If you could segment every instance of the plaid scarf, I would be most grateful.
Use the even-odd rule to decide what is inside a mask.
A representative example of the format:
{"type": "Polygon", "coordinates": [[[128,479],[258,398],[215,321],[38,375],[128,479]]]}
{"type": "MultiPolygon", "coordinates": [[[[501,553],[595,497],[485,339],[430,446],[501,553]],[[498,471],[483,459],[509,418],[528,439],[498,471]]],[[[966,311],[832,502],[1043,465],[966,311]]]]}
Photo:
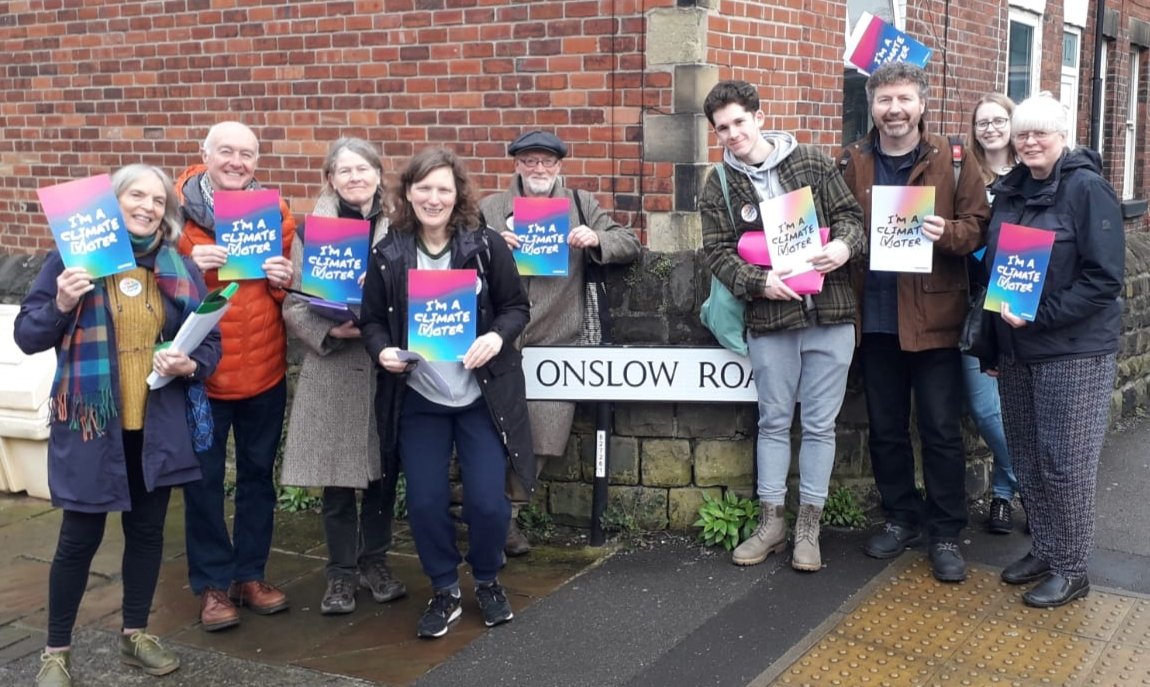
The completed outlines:
{"type": "MultiPolygon", "coordinates": [[[[81,431],[83,441],[103,435],[109,420],[118,414],[111,373],[112,337],[107,306],[107,296],[102,280],[95,280],[93,289],[81,301],[77,307],[72,329],[62,342],[60,359],[53,386],[55,392],[50,403],[52,420],[68,423],[71,429],[81,431]]],[[[162,293],[178,305],[184,319],[196,306],[194,282],[175,248],[165,243],[157,249],[154,270],[158,286],[162,293]]]]}

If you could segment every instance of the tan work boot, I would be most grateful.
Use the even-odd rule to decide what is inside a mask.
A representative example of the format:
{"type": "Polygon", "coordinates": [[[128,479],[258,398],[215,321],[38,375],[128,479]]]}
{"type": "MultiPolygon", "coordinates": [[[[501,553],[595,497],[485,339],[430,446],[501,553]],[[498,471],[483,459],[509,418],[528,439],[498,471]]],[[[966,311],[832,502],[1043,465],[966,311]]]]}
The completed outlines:
{"type": "Polygon", "coordinates": [[[812,572],[821,570],[821,554],[819,544],[820,523],[822,508],[807,504],[801,504],[795,526],[794,545],[792,557],[792,567],[797,570],[812,572]]]}
{"type": "Polygon", "coordinates": [[[761,506],[760,523],[752,535],[735,549],[732,555],[733,564],[745,566],[753,565],[763,562],[770,553],[780,553],[786,550],[787,529],[784,514],[784,505],[775,506],[762,501],[761,506]]]}
{"type": "Polygon", "coordinates": [[[503,552],[510,557],[515,557],[525,555],[531,551],[531,544],[518,525],[516,517],[511,518],[503,552]]]}

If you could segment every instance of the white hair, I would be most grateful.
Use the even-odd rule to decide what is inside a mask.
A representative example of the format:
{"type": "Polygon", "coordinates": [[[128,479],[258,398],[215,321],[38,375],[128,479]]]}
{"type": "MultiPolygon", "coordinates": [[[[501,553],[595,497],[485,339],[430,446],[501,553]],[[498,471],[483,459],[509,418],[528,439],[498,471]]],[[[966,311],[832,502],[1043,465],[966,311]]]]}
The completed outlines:
{"type": "Polygon", "coordinates": [[[252,129],[241,122],[235,121],[223,121],[215,124],[209,129],[201,146],[203,151],[211,153],[211,144],[222,132],[225,128],[239,127],[247,131],[256,140],[257,152],[257,156],[259,143],[258,138],[252,129]]]}
{"type": "Polygon", "coordinates": [[[1045,91],[1020,102],[1014,109],[1011,120],[1011,132],[1043,131],[1064,134],[1066,138],[1066,144],[1068,149],[1073,147],[1072,138],[1068,129],[1068,117],[1067,108],[1049,93],[1045,91]]]}

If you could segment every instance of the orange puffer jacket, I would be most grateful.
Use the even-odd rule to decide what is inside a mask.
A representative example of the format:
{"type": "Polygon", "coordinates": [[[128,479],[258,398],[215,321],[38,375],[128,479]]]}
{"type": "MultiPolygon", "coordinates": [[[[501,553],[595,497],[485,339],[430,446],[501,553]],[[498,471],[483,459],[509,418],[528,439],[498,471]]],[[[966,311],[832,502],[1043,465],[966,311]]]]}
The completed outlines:
{"type": "MultiPolygon", "coordinates": [[[[267,280],[244,280],[231,300],[232,304],[220,323],[223,355],[215,372],[206,382],[209,398],[223,400],[240,400],[253,397],[275,386],[286,374],[286,334],[281,308],[285,291],[269,288],[267,280]]],[[[196,244],[216,244],[213,209],[206,203],[199,185],[199,178],[206,170],[205,165],[193,165],[182,174],[176,184],[185,223],[179,242],[179,252],[188,256],[196,244]]],[[[281,199],[283,254],[289,258],[296,226],[287,204],[281,199]]],[[[203,275],[209,290],[221,286],[217,271],[213,268],[203,275]]]]}

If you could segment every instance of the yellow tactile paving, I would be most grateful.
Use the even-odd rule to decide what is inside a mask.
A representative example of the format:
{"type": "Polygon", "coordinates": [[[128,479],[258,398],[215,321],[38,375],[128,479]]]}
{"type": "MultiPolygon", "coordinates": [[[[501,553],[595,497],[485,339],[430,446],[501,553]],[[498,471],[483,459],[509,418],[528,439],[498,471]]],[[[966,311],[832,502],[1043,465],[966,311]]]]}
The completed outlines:
{"type": "Polygon", "coordinates": [[[826,623],[804,653],[777,672],[772,685],[919,687],[1046,686],[1071,687],[1150,686],[1150,600],[1112,590],[1093,590],[1087,598],[1058,609],[1030,609],[1021,602],[1021,595],[1028,587],[1013,587],[999,581],[999,570],[970,565],[967,582],[947,585],[933,580],[928,563],[920,557],[906,557],[843,609],[840,621],[826,623]]]}

